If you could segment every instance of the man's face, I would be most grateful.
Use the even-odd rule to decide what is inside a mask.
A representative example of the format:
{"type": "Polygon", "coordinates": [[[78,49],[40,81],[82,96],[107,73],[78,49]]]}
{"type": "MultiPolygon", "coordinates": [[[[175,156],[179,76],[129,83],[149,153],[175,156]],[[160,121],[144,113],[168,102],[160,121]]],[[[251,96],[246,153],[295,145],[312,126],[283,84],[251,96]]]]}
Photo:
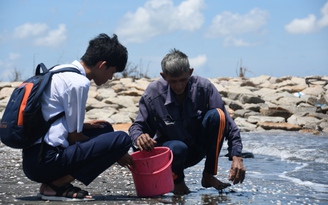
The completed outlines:
{"type": "Polygon", "coordinates": [[[193,71],[193,69],[190,69],[189,72],[185,72],[179,76],[177,77],[173,77],[169,75],[163,75],[165,74],[161,73],[161,76],[167,81],[171,88],[174,92],[176,95],[180,95],[184,93],[186,87],[190,77],[193,71]]]}

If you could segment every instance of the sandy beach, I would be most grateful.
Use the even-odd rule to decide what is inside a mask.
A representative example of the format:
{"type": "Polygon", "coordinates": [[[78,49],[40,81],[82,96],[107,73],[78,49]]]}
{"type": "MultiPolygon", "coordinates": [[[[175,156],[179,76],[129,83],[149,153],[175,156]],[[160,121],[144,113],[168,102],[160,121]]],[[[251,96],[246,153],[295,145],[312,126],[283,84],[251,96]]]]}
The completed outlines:
{"type": "MultiPolygon", "coordinates": [[[[202,188],[200,183],[204,160],[192,168],[185,169],[186,183],[192,192],[185,196],[175,196],[171,193],[151,198],[141,198],[137,197],[131,172],[127,169],[115,164],[103,173],[87,187],[77,181],[73,184],[90,192],[96,200],[91,202],[55,202],[43,201],[37,197],[39,186],[25,177],[21,167],[21,151],[8,148],[0,144],[1,173],[0,180],[0,204],[84,204],[88,205],[95,204],[184,204],[254,204],[258,205],[269,204],[312,204],[321,205],[328,204],[328,160],[328,152],[326,148],[328,144],[328,135],[319,135],[301,134],[297,132],[279,132],[275,133],[269,132],[251,133],[242,133],[242,138],[244,142],[244,152],[254,152],[254,158],[245,158],[244,163],[247,169],[246,179],[243,184],[234,185],[220,192],[212,188],[202,188]]],[[[219,159],[218,179],[228,183],[228,171],[231,164],[225,156],[226,152],[226,145],[223,146],[219,159]]]]}

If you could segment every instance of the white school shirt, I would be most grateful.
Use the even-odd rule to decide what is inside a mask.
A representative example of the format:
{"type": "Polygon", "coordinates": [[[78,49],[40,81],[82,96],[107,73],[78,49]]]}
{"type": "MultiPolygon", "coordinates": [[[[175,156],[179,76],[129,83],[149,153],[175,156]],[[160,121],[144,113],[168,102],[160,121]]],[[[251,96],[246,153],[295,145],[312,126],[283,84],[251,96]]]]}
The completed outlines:
{"type": "MultiPolygon", "coordinates": [[[[54,67],[54,70],[66,67],[76,67],[82,74],[71,72],[64,72],[53,75],[51,85],[44,91],[42,98],[42,110],[45,120],[49,120],[51,118],[64,111],[65,115],[53,123],[45,136],[45,142],[50,145],[55,147],[57,146],[68,147],[69,143],[67,140],[68,134],[76,130],[78,133],[82,131],[84,121],[86,104],[90,83],[89,79],[86,76],[84,68],[78,61],[75,61],[71,64],[65,64],[54,67]]],[[[37,141],[41,143],[41,140],[37,141]]]]}

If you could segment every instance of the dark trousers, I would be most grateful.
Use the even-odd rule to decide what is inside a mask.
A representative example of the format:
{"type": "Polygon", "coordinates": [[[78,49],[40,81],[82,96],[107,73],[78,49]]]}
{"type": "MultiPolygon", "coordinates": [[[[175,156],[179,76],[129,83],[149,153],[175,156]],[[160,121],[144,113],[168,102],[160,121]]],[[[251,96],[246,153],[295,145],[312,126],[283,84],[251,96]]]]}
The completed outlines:
{"type": "Polygon", "coordinates": [[[164,142],[162,146],[168,147],[172,150],[174,158],[172,164],[172,170],[174,174],[175,183],[181,182],[184,178],[184,174],[183,170],[187,168],[195,165],[201,161],[205,156],[206,158],[204,170],[214,175],[218,174],[217,173],[218,161],[219,154],[223,144],[224,139],[223,134],[225,127],[225,116],[223,111],[219,109],[212,109],[207,112],[203,118],[201,131],[199,136],[196,137],[196,143],[193,145],[188,147],[184,142],[177,140],[172,140],[164,142]]]}
{"type": "Polygon", "coordinates": [[[41,183],[50,183],[69,174],[86,185],[89,185],[93,180],[127,153],[131,145],[131,139],[128,134],[122,131],[115,131],[114,133],[112,126],[107,126],[104,128],[93,129],[82,131],[85,135],[90,137],[88,140],[75,143],[66,148],[58,147],[53,147],[44,143],[43,154],[43,160],[40,162],[38,158],[40,151],[41,144],[38,144],[23,150],[23,169],[26,176],[32,180],[41,183]]]}

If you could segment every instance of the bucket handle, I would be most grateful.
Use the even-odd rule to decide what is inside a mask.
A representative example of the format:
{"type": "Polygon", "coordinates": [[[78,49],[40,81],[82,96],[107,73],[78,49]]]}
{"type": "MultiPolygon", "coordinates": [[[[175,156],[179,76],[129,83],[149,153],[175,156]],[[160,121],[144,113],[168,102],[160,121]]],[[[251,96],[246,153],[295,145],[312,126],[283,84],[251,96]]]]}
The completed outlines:
{"type": "Polygon", "coordinates": [[[133,168],[129,166],[128,169],[129,167],[130,171],[138,174],[141,175],[157,174],[161,172],[166,169],[167,169],[168,166],[170,166],[173,160],[173,154],[171,150],[170,151],[170,161],[162,168],[161,169],[151,173],[147,173],[134,171],[134,170],[133,168]]]}

